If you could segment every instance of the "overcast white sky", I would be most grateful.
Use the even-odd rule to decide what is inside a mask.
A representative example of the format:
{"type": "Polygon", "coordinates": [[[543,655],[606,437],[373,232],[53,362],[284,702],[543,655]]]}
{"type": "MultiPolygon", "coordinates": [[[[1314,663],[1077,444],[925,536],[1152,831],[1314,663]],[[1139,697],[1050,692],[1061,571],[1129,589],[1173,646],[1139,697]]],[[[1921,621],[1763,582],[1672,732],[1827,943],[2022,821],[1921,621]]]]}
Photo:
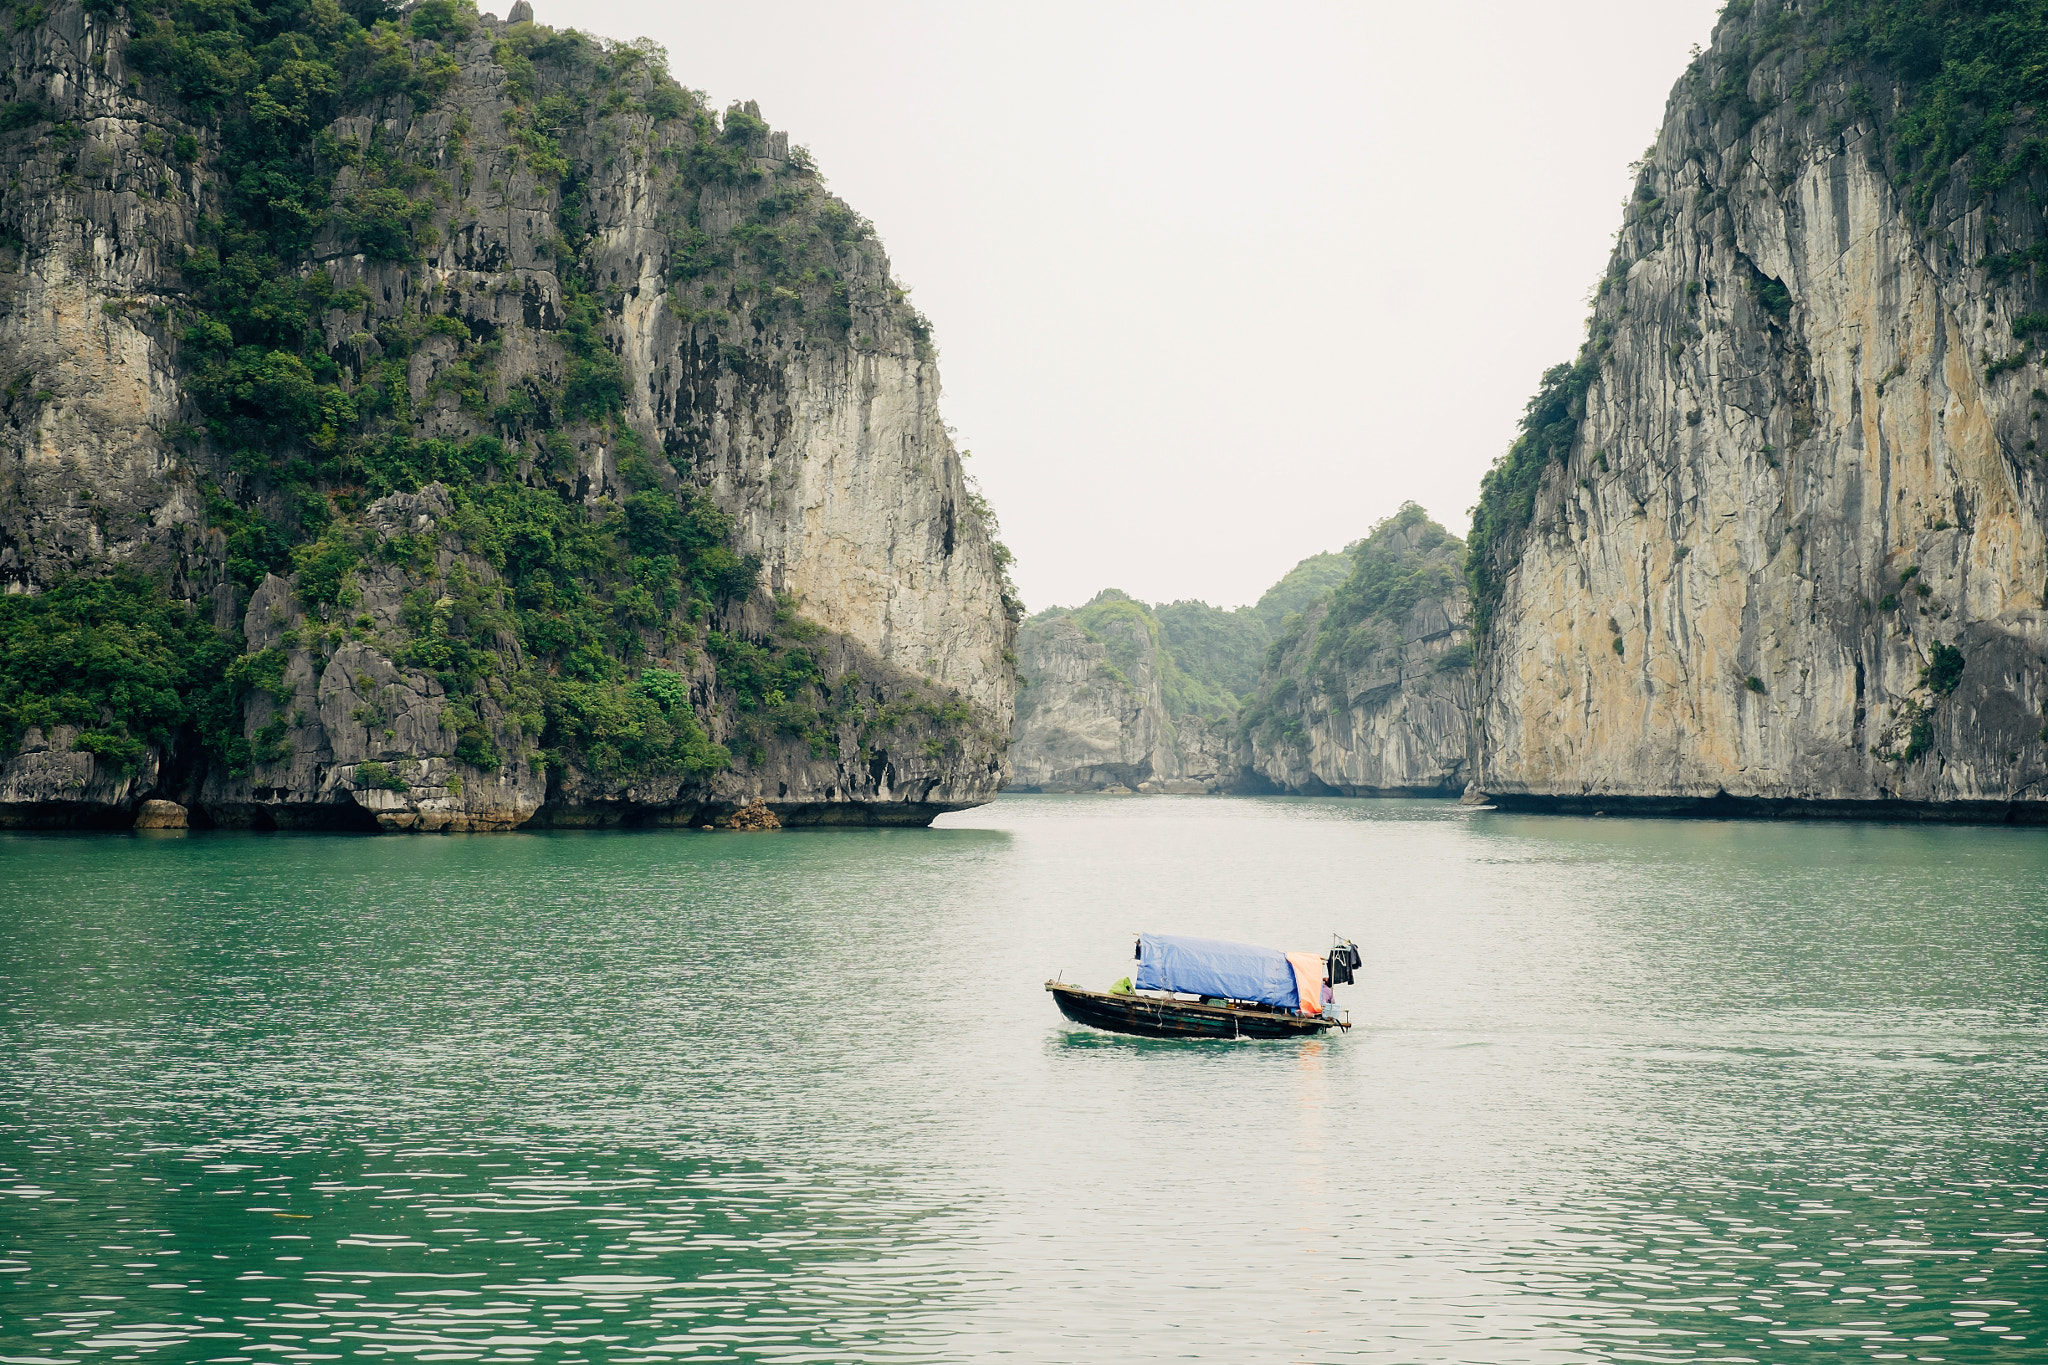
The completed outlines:
{"type": "Polygon", "coordinates": [[[1341,547],[1411,498],[1461,534],[1482,472],[1505,447],[1542,369],[1574,353],[1629,183],[1626,167],[1651,141],[1692,44],[1707,41],[1720,0],[1474,0],[1470,3],[1139,4],[1121,0],[1000,5],[914,0],[761,0],[716,4],[534,0],[541,23],[664,43],[676,78],[724,104],[755,98],[770,123],[813,151],[833,190],[876,223],[898,277],[936,326],[948,419],[1001,518],[1027,605],[1074,604],[1111,585],[1145,599],[1248,603],[1304,555],[1341,547]]]}

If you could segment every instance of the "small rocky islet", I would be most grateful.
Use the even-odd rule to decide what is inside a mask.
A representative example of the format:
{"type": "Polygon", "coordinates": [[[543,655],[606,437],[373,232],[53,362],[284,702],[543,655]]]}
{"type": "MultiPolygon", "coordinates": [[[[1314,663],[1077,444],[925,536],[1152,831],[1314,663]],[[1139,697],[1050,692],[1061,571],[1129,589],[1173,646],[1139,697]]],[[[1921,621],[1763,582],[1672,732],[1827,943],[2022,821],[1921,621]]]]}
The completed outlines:
{"type": "Polygon", "coordinates": [[[2048,22],[2002,6],[1934,22],[1908,4],[1738,0],[1680,76],[1632,193],[1577,356],[1546,374],[1459,540],[1410,506],[1342,554],[1313,557],[1253,608],[1137,603],[1118,593],[1023,620],[994,520],[945,435],[930,323],[909,305],[871,228],[749,104],[716,112],[670,77],[658,49],[428,1],[222,17],[179,5],[50,5],[20,14],[0,56],[0,419],[0,823],[17,826],[190,824],[424,830],[630,824],[907,823],[990,799],[998,789],[1479,794],[1529,808],[2048,820],[2048,471],[2042,464],[2048,171],[2033,113],[2048,89],[2048,22]]]}

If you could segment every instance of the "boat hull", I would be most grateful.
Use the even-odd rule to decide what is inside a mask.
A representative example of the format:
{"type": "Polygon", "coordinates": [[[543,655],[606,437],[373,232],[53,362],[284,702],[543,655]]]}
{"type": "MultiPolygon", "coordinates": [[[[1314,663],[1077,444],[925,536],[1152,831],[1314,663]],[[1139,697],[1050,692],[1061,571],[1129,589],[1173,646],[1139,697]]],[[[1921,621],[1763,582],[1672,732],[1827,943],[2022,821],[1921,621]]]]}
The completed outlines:
{"type": "Polygon", "coordinates": [[[1107,1031],[1157,1038],[1287,1038],[1317,1035],[1329,1029],[1347,1027],[1341,1021],[1228,1006],[1201,1004],[1149,996],[1092,991],[1058,982],[1045,983],[1062,1013],[1073,1022],[1107,1031]]]}

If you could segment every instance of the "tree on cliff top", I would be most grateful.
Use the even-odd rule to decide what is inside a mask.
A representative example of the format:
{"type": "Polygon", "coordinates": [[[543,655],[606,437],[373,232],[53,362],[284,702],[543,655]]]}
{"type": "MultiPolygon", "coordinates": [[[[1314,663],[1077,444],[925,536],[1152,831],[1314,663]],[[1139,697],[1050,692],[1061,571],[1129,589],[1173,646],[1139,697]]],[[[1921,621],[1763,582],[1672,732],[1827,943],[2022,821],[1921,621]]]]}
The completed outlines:
{"type": "Polygon", "coordinates": [[[1301,560],[1261,596],[1253,610],[1270,635],[1277,635],[1283,630],[1286,618],[1291,614],[1304,612],[1321,601],[1349,577],[1354,566],[1346,553],[1325,552],[1301,560]]]}

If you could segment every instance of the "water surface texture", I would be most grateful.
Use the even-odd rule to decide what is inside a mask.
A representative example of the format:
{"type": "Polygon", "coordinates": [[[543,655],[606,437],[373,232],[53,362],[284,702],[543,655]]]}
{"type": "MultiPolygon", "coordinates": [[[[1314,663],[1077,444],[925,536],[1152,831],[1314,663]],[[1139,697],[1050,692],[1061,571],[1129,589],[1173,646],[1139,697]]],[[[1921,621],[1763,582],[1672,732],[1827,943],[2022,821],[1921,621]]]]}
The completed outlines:
{"type": "Polygon", "coordinates": [[[1464,811],[1444,803],[1019,796],[922,830],[354,837],[265,835],[0,837],[0,1362],[133,1360],[848,1361],[2034,1361],[2048,1360],[2048,835],[2032,830],[1559,819],[1464,811]],[[1176,1043],[1117,1038],[1068,1026],[1041,988],[1052,974],[1103,987],[1124,973],[1139,928],[1320,949],[1340,930],[1365,948],[1350,1035],[1298,1042],[1176,1043]]]}

